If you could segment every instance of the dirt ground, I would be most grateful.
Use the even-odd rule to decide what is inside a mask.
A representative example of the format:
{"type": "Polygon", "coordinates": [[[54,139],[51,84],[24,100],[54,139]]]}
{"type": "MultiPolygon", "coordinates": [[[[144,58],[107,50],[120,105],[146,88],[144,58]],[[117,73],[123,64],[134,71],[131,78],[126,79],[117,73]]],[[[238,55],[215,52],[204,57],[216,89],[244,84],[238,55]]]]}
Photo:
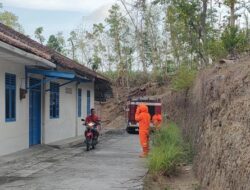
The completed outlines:
{"type": "Polygon", "coordinates": [[[144,190],[200,190],[199,184],[195,177],[194,176],[191,165],[187,166],[180,167],[178,173],[174,176],[162,176],[158,175],[148,174],[144,181],[145,181],[145,183],[144,190]]]}

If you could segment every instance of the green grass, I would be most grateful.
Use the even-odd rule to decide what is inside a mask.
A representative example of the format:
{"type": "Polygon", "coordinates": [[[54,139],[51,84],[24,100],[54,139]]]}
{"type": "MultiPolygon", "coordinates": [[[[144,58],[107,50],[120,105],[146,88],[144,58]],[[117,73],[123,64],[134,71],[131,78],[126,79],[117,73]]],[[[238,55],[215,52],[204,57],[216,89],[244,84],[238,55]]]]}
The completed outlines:
{"type": "Polygon", "coordinates": [[[149,170],[154,173],[173,174],[176,170],[176,166],[177,168],[178,164],[182,163],[185,158],[185,154],[184,145],[180,129],[173,123],[172,123],[167,127],[166,128],[167,124],[163,124],[163,125],[160,131],[155,133],[153,136],[153,145],[148,159],[149,161],[149,170]]]}

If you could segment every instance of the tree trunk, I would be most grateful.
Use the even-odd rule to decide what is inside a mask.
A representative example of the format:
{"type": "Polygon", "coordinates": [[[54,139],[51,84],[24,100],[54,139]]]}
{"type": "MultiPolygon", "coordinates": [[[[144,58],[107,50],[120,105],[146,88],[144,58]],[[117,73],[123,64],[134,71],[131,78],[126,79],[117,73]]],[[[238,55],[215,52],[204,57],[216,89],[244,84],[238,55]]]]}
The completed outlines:
{"type": "Polygon", "coordinates": [[[72,59],[75,60],[75,46],[73,41],[72,40],[71,38],[70,43],[71,41],[72,51],[72,59]]]}
{"type": "Polygon", "coordinates": [[[235,13],[235,1],[233,0],[230,2],[230,25],[231,27],[235,27],[235,22],[236,18],[235,13]]]}
{"type": "Polygon", "coordinates": [[[203,4],[203,6],[201,16],[201,22],[199,36],[200,38],[203,42],[204,44],[206,37],[206,24],[207,14],[207,10],[208,0],[202,0],[203,4]]]}

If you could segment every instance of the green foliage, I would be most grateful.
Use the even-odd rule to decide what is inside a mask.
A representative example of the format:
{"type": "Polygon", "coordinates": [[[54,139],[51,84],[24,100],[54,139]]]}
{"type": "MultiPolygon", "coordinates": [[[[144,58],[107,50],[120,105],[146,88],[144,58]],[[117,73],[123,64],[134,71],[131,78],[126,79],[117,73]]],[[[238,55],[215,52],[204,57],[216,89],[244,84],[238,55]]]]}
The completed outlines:
{"type": "Polygon", "coordinates": [[[172,88],[176,91],[185,90],[191,87],[196,76],[196,71],[193,69],[191,69],[184,65],[185,66],[181,66],[177,73],[174,77],[171,84],[172,88]]]}
{"type": "Polygon", "coordinates": [[[215,39],[213,40],[208,41],[207,46],[207,50],[209,54],[214,61],[222,58],[226,56],[227,54],[227,52],[222,41],[220,40],[215,39]]]}
{"type": "Polygon", "coordinates": [[[168,82],[168,72],[167,67],[164,67],[161,69],[158,68],[158,69],[154,71],[153,76],[153,80],[159,84],[159,85],[163,85],[166,84],[167,80],[168,82]]]}
{"type": "Polygon", "coordinates": [[[225,30],[222,35],[222,40],[224,47],[230,54],[234,55],[244,50],[247,46],[247,36],[245,32],[246,31],[241,30],[237,27],[228,26],[225,30]]]}
{"type": "MultiPolygon", "coordinates": [[[[8,26],[22,33],[24,33],[24,31],[22,27],[18,21],[18,16],[17,16],[14,14],[8,11],[2,11],[4,12],[0,12],[0,22],[7,26],[8,26]]],[[[1,9],[1,5],[0,7],[1,9]]]]}
{"type": "Polygon", "coordinates": [[[155,133],[153,139],[153,146],[149,155],[149,170],[154,173],[158,173],[158,172],[166,174],[171,174],[175,172],[178,165],[179,164],[183,161],[184,155],[184,151],[182,137],[180,130],[175,124],[171,123],[169,127],[166,127],[166,123],[165,125],[164,123],[160,131],[155,133]]]}
{"type": "Polygon", "coordinates": [[[165,190],[172,190],[168,187],[165,187],[165,190]]]}
{"type": "Polygon", "coordinates": [[[49,40],[48,38],[47,46],[52,49],[53,49],[58,52],[61,52],[62,50],[62,46],[61,48],[60,44],[55,35],[50,35],[49,40]]]}
{"type": "Polygon", "coordinates": [[[66,40],[71,44],[69,44],[71,48],[70,47],[69,54],[71,54],[73,60],[78,62],[77,55],[76,57],[76,53],[78,46],[77,42],[78,38],[77,40],[77,35],[76,30],[75,32],[74,30],[70,32],[70,37],[66,40]]]}
{"type": "Polygon", "coordinates": [[[56,36],[54,35],[50,35],[49,39],[47,43],[47,46],[52,49],[53,49],[58,52],[61,53],[65,53],[64,51],[64,47],[65,43],[64,38],[61,32],[59,32],[56,36]]]}
{"type": "Polygon", "coordinates": [[[35,33],[35,38],[37,38],[42,45],[45,40],[44,36],[42,35],[43,31],[43,27],[39,27],[35,30],[34,35],[35,33]]]}
{"type": "Polygon", "coordinates": [[[92,69],[95,71],[98,69],[102,61],[100,57],[96,54],[94,54],[92,62],[92,69]]]}
{"type": "Polygon", "coordinates": [[[103,74],[113,81],[115,81],[116,80],[118,76],[118,72],[110,70],[111,71],[107,71],[104,73],[103,74]]]}

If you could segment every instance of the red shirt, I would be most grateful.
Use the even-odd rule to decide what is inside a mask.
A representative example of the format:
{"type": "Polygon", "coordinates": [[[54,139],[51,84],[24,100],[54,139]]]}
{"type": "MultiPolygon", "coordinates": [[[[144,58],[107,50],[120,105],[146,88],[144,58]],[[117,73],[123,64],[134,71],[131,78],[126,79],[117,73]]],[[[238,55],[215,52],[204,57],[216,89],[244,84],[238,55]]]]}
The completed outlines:
{"type": "Polygon", "coordinates": [[[99,118],[95,115],[89,115],[88,117],[87,115],[85,122],[86,120],[86,123],[94,122],[94,123],[98,122],[99,118]]]}

